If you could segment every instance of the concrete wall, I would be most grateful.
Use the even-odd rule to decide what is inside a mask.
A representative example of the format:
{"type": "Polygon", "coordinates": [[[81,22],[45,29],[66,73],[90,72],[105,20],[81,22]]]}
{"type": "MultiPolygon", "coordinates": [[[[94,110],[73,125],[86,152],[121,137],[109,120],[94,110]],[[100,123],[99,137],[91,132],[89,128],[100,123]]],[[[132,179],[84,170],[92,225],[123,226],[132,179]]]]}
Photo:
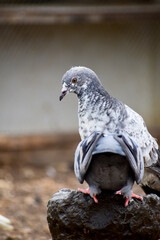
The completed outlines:
{"type": "Polygon", "coordinates": [[[160,44],[160,32],[159,23],[136,22],[118,23],[72,25],[34,26],[0,26],[0,123],[0,134],[46,133],[78,131],[77,106],[77,101],[76,96],[70,94],[60,103],[58,99],[61,88],[61,79],[66,70],[75,65],[83,65],[91,68],[96,72],[104,86],[110,93],[136,110],[142,115],[149,126],[160,126],[160,44]]]}

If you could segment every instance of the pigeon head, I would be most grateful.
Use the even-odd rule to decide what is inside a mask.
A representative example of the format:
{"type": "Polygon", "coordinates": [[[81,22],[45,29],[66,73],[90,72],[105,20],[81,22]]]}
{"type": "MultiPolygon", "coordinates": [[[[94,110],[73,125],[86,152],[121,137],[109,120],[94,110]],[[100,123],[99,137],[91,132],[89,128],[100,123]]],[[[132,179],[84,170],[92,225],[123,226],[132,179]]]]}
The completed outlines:
{"type": "Polygon", "coordinates": [[[84,67],[73,67],[67,71],[64,75],[62,79],[62,91],[59,99],[62,100],[67,93],[75,93],[79,96],[80,92],[85,90],[88,86],[90,82],[95,83],[93,84],[100,83],[100,82],[96,74],[91,69],[84,67]]]}

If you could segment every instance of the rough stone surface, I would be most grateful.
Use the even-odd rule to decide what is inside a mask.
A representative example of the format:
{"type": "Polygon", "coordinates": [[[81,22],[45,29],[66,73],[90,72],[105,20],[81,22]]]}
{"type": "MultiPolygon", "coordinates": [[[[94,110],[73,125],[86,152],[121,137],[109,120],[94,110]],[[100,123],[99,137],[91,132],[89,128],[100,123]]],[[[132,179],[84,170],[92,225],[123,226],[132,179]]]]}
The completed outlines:
{"type": "Polygon", "coordinates": [[[98,196],[98,204],[94,203],[93,199],[88,195],[69,189],[63,189],[56,193],[55,193],[48,203],[47,219],[52,239],[57,240],[76,240],[74,239],[83,240],[111,240],[109,239],[116,240],[133,240],[131,239],[141,240],[145,239],[156,240],[160,239],[160,199],[157,195],[153,194],[145,196],[142,202],[136,199],[130,202],[128,206],[124,208],[124,200],[122,196],[110,194],[106,192],[102,193],[98,196]]]}

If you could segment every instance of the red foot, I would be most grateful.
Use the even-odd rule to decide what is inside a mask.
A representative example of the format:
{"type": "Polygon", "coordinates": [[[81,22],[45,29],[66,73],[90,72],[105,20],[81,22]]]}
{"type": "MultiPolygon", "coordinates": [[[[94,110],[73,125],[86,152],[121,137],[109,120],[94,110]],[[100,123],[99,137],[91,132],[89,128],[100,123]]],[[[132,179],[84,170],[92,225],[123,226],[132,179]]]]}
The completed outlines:
{"type": "MultiPolygon", "coordinates": [[[[90,193],[90,189],[88,188],[89,189],[78,188],[78,191],[84,193],[85,194],[89,194],[91,197],[90,193]]],[[[97,203],[98,203],[98,200],[94,194],[93,196],[94,202],[97,203]]]]}
{"type": "Polygon", "coordinates": [[[121,191],[117,191],[116,194],[118,195],[122,195],[121,191]]]}
{"type": "MultiPolygon", "coordinates": [[[[132,191],[131,194],[131,198],[136,198],[141,200],[142,202],[143,198],[143,197],[133,193],[132,191]]],[[[126,198],[125,205],[125,207],[127,207],[130,199],[128,198],[126,198]]],[[[116,194],[118,194],[122,195],[121,191],[117,191],[116,194]]]]}

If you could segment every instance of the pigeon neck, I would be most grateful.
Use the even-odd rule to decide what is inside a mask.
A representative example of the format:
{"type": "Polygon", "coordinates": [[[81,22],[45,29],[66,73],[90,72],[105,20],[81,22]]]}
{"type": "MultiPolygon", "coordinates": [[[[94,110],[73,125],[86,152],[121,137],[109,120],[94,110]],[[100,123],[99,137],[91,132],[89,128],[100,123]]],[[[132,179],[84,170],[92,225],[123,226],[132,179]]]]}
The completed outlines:
{"type": "Polygon", "coordinates": [[[109,102],[111,98],[111,97],[107,91],[105,90],[101,84],[97,82],[93,84],[93,82],[89,83],[91,82],[87,83],[84,87],[82,87],[80,91],[77,95],[79,100],[79,103],[82,103],[88,101],[88,103],[94,101],[99,100],[103,101],[104,98],[106,103],[106,101],[109,102]]]}
{"type": "Polygon", "coordinates": [[[108,111],[111,107],[112,102],[111,97],[99,83],[96,88],[95,83],[93,87],[93,85],[88,86],[88,87],[79,93],[78,98],[78,108],[79,128],[79,132],[82,139],[86,138],[88,136],[93,132],[96,131],[100,131],[104,128],[106,119],[106,115],[108,111]]]}

